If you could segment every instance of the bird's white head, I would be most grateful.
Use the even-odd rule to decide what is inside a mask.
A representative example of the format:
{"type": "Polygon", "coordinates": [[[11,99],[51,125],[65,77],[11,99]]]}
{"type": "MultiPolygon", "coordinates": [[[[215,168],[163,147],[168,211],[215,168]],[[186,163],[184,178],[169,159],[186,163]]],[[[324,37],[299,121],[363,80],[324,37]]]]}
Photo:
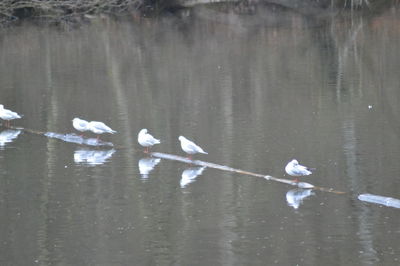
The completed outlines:
{"type": "Polygon", "coordinates": [[[179,139],[181,141],[183,141],[185,138],[183,136],[179,136],[178,140],[179,139]]]}
{"type": "Polygon", "coordinates": [[[140,130],[139,134],[145,134],[149,131],[148,130],[144,128],[140,130]]]}
{"type": "Polygon", "coordinates": [[[291,162],[292,164],[297,165],[299,164],[297,160],[295,159],[294,158],[291,162]]]}

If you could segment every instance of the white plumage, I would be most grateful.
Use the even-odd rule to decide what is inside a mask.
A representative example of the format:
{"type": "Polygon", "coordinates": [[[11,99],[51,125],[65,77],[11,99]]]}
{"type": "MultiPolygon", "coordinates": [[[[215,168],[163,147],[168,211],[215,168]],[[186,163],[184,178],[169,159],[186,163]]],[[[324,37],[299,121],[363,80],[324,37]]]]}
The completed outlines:
{"type": "Polygon", "coordinates": [[[113,134],[117,132],[113,130],[102,122],[96,121],[90,121],[88,125],[88,130],[92,131],[93,133],[98,134],[108,133],[113,134]]]}
{"type": "Polygon", "coordinates": [[[294,159],[288,163],[285,168],[286,173],[287,173],[292,176],[303,176],[312,174],[312,169],[302,165],[300,165],[296,159],[294,159]]]}
{"type": "Polygon", "coordinates": [[[197,145],[193,142],[189,140],[183,136],[179,136],[179,138],[182,150],[187,153],[191,155],[197,153],[208,154],[208,153],[204,151],[201,147],[197,145]]]}
{"type": "Polygon", "coordinates": [[[19,119],[23,116],[17,113],[10,110],[4,108],[4,105],[0,104],[0,118],[7,121],[6,123],[8,127],[10,124],[10,120],[19,119]]]}
{"type": "Polygon", "coordinates": [[[79,118],[75,118],[71,121],[73,122],[73,127],[77,130],[81,132],[84,132],[89,130],[88,128],[89,122],[85,120],[79,118]]]}
{"type": "Polygon", "coordinates": [[[138,141],[141,146],[146,147],[150,147],[156,144],[160,144],[160,140],[155,138],[150,134],[149,134],[147,129],[141,129],[138,135],[138,141]]]}

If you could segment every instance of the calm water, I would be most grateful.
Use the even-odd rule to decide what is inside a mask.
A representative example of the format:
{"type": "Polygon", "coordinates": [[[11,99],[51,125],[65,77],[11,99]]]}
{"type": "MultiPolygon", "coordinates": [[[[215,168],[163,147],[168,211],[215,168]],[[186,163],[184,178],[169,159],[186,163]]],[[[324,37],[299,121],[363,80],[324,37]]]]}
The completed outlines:
{"type": "Polygon", "coordinates": [[[288,13],[258,17],[246,15],[215,15],[214,11],[198,10],[192,16],[135,22],[95,21],[78,29],[60,29],[28,25],[0,30],[0,103],[25,116],[13,124],[36,130],[66,133],[74,132],[70,121],[75,117],[103,121],[119,133],[102,139],[115,143],[115,150],[78,145],[23,132],[7,143],[4,130],[0,138],[0,265],[348,265],[398,265],[400,261],[400,210],[358,201],[357,197],[361,192],[400,198],[400,78],[400,8],[392,8],[376,14],[361,17],[324,15],[312,17],[288,13]],[[331,187],[348,193],[340,195],[318,191],[290,191],[293,187],[252,177],[206,168],[196,179],[190,179],[198,169],[180,162],[146,158],[136,140],[140,128],[146,128],[163,142],[153,150],[182,155],[177,137],[182,134],[201,145],[210,154],[195,156],[200,159],[277,177],[286,177],[283,168],[292,157],[318,170],[304,180],[318,186],[331,187]],[[286,198],[296,192],[306,196],[302,202],[292,203],[286,198]],[[151,164],[157,164],[151,172],[151,164]]]}

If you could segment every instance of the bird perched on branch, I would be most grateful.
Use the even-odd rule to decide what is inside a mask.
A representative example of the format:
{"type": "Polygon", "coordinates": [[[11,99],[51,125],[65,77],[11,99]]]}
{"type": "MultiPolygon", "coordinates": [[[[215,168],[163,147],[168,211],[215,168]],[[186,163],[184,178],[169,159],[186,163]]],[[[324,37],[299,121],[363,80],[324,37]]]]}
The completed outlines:
{"type": "Polygon", "coordinates": [[[77,130],[81,132],[84,132],[89,130],[88,128],[89,122],[85,120],[79,118],[75,118],[71,121],[73,122],[73,127],[77,130]]]}
{"type": "Polygon", "coordinates": [[[192,159],[191,155],[198,153],[207,154],[209,154],[208,153],[204,151],[201,147],[197,145],[193,142],[189,140],[183,136],[179,136],[179,138],[182,150],[188,154],[189,154],[189,158],[190,160],[192,159]]]}
{"type": "MultiPolygon", "coordinates": [[[[292,159],[286,166],[285,169],[286,173],[292,176],[298,177],[301,176],[311,175],[313,170],[315,170],[315,168],[309,168],[305,166],[299,164],[297,160],[296,159],[292,159]]],[[[298,182],[298,180],[296,177],[295,181],[298,182]]]]}
{"type": "Polygon", "coordinates": [[[143,152],[148,153],[149,151],[149,147],[150,147],[156,144],[160,144],[160,140],[155,138],[150,134],[149,134],[147,129],[141,129],[138,135],[138,141],[141,146],[145,147],[145,151],[143,152]]]}
{"type": "MultiPolygon", "coordinates": [[[[113,130],[102,122],[96,121],[90,121],[87,127],[88,129],[89,130],[96,134],[99,134],[108,133],[112,134],[117,133],[115,132],[117,131],[113,130]]],[[[99,139],[99,136],[96,138],[99,139]]]]}
{"type": "Polygon", "coordinates": [[[17,113],[10,110],[4,108],[4,105],[0,104],[0,118],[4,120],[6,120],[6,124],[4,124],[8,127],[10,127],[10,120],[19,119],[23,116],[17,113]]]}

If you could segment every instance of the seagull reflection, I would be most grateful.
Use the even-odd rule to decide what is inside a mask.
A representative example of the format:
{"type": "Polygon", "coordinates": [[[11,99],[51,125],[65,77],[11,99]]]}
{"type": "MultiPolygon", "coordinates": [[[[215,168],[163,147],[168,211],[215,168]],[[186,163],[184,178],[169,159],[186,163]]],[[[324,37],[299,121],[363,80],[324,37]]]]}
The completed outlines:
{"type": "Polygon", "coordinates": [[[81,163],[91,165],[98,165],[103,164],[114,154],[116,150],[112,149],[110,150],[76,150],[74,154],[74,162],[77,163],[81,163]]]}
{"type": "Polygon", "coordinates": [[[22,132],[19,130],[5,130],[0,133],[0,148],[4,147],[6,144],[11,142],[18,137],[18,135],[22,132]]]}
{"type": "Polygon", "coordinates": [[[303,203],[303,199],[304,199],[309,196],[314,195],[314,194],[312,191],[312,189],[292,189],[294,190],[289,190],[286,194],[286,198],[288,205],[294,208],[294,209],[298,209],[301,204],[303,203]]]}
{"type": "Polygon", "coordinates": [[[184,188],[189,184],[195,181],[196,177],[202,174],[202,173],[206,167],[207,166],[202,166],[204,167],[192,167],[187,169],[182,172],[182,177],[180,181],[180,184],[181,188],[184,188]]]}
{"type": "Polygon", "coordinates": [[[50,138],[54,138],[67,142],[72,143],[83,144],[93,146],[108,146],[113,147],[113,145],[111,142],[107,142],[93,138],[85,138],[81,136],[79,136],[75,134],[62,134],[51,132],[47,132],[43,135],[50,138]]]}
{"type": "Polygon", "coordinates": [[[139,169],[142,179],[147,179],[148,177],[148,175],[161,160],[160,158],[143,158],[138,161],[138,165],[139,169]]]}

